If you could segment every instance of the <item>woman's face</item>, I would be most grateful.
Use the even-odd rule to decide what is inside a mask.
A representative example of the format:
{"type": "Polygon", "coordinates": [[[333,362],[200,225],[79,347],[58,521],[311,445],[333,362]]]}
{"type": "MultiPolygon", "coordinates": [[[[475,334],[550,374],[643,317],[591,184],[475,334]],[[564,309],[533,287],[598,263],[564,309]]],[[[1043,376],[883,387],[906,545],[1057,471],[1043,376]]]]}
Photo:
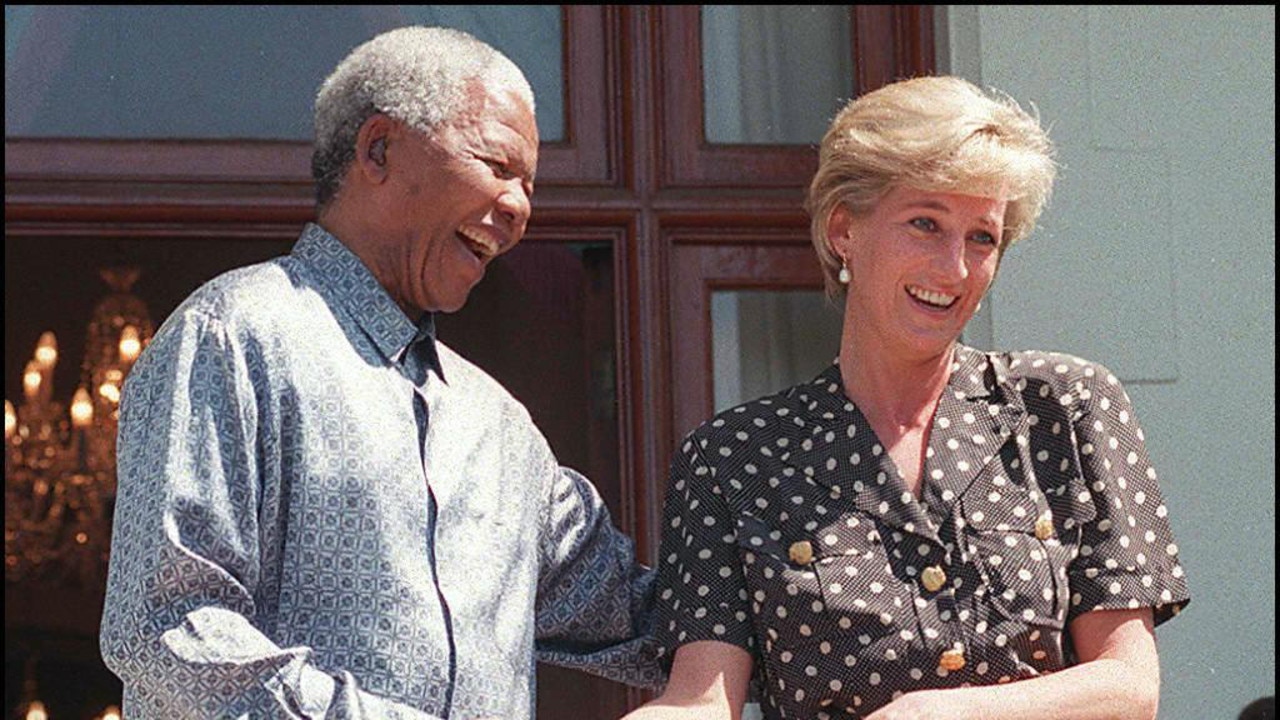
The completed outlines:
{"type": "Polygon", "coordinates": [[[1006,199],[927,191],[899,186],[888,192],[868,215],[855,217],[841,205],[834,211],[827,231],[831,246],[845,259],[850,275],[844,322],[852,332],[855,343],[898,354],[905,359],[927,359],[948,351],[978,307],[998,268],[1006,199]]]}

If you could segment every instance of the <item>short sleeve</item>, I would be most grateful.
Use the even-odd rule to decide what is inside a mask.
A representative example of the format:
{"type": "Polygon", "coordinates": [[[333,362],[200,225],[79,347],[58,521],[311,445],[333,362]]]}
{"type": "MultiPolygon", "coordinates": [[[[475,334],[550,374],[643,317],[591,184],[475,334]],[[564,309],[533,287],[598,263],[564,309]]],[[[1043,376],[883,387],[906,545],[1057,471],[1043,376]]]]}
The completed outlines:
{"type": "Polygon", "coordinates": [[[695,440],[689,438],[673,459],[665,502],[660,553],[655,631],[661,659],[669,667],[677,648],[688,643],[707,640],[729,643],[754,653],[754,641],[746,588],[737,545],[734,518],[715,481],[713,469],[704,462],[695,440]]]}
{"type": "Polygon", "coordinates": [[[1069,570],[1072,597],[1069,619],[1094,609],[1153,608],[1156,625],[1176,615],[1189,601],[1189,593],[1157,477],[1145,446],[1145,439],[1130,400],[1118,379],[1105,366],[1087,365],[1083,377],[1075,384],[1080,408],[1073,420],[1081,469],[1097,509],[1097,517],[1083,527],[1079,554],[1069,570]]]}

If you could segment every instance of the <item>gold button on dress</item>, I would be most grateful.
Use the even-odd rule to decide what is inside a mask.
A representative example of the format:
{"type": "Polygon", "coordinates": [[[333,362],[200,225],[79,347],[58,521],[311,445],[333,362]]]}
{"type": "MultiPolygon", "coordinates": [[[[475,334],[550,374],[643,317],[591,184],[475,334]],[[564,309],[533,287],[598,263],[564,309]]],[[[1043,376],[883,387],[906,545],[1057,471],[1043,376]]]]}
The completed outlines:
{"type": "Polygon", "coordinates": [[[1047,517],[1042,517],[1036,521],[1035,528],[1035,534],[1038,539],[1042,540],[1046,540],[1050,538],[1054,535],[1054,529],[1052,521],[1047,517]]]}
{"type": "Polygon", "coordinates": [[[789,557],[795,563],[801,565],[807,565],[812,561],[813,557],[812,544],[808,541],[799,541],[792,544],[789,549],[789,557]]]}
{"type": "Polygon", "coordinates": [[[921,585],[929,592],[935,592],[942,588],[946,582],[947,578],[945,571],[940,566],[932,566],[924,569],[921,574],[921,585]]]}
{"type": "Polygon", "coordinates": [[[940,667],[949,671],[954,671],[962,669],[966,663],[964,651],[960,649],[953,649],[942,652],[939,662],[940,667]]]}

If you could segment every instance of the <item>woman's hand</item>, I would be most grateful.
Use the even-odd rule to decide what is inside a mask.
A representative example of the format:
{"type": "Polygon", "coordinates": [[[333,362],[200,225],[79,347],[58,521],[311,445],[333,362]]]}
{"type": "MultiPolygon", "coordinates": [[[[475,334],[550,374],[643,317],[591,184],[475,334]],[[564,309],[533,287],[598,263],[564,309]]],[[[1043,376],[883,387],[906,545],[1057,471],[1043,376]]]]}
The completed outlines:
{"type": "Polygon", "coordinates": [[[1052,674],[1005,684],[922,691],[907,694],[868,716],[866,720],[931,720],[944,718],[948,720],[1040,720],[1047,718],[1062,720],[1151,720],[1155,718],[1159,694],[1159,666],[1153,631],[1153,616],[1150,607],[1134,610],[1098,610],[1081,615],[1072,622],[1071,633],[1080,664],[1052,674]]]}
{"type": "Polygon", "coordinates": [[[868,716],[865,720],[957,720],[971,717],[960,705],[954,691],[925,690],[906,694],[868,716]]]}
{"type": "Polygon", "coordinates": [[[626,716],[623,720],[739,720],[746,697],[752,666],[752,656],[744,649],[727,643],[712,641],[698,641],[681,646],[675,653],[670,679],[662,695],[626,716]]]}

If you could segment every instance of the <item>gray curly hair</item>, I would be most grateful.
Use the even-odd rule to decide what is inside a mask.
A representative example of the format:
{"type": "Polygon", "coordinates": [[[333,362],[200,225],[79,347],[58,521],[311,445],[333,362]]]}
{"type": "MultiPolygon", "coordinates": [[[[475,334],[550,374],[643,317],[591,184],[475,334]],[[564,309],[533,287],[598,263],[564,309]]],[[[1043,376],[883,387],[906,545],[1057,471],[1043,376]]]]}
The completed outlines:
{"type": "Polygon", "coordinates": [[[410,26],[388,31],[358,46],[340,63],[319,88],[315,103],[315,140],[312,158],[312,175],[316,185],[317,203],[321,209],[333,200],[354,157],[357,134],[366,120],[376,113],[384,113],[428,135],[462,115],[470,106],[470,87],[475,81],[489,80],[515,91],[534,109],[533,91],[521,70],[500,51],[464,32],[449,28],[410,26]]]}
{"type": "Polygon", "coordinates": [[[829,297],[838,297],[844,288],[836,280],[842,262],[830,245],[826,230],[834,209],[842,204],[856,216],[865,216],[893,187],[906,186],[922,190],[1008,197],[999,252],[1030,234],[1049,197],[1056,172],[1053,145],[1036,116],[1022,109],[1015,100],[997,91],[986,92],[962,78],[945,76],[916,78],[893,83],[854,99],[835,117],[821,144],[819,166],[809,189],[806,207],[811,217],[811,238],[823,269],[829,297]]]}

